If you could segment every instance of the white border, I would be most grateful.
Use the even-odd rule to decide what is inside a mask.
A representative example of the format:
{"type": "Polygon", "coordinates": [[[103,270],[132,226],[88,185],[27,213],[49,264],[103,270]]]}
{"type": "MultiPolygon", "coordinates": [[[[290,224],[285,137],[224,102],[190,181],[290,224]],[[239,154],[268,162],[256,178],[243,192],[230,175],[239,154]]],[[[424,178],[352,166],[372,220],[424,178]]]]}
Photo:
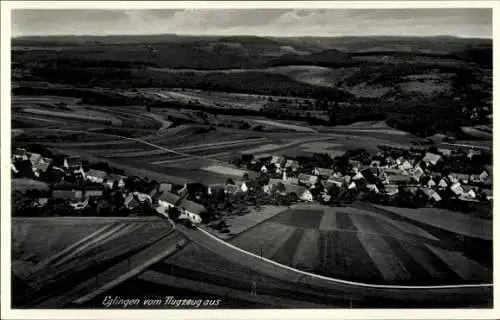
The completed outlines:
{"type": "MultiPolygon", "coordinates": [[[[499,290],[494,287],[494,309],[481,310],[475,309],[435,309],[343,310],[330,309],[324,310],[190,310],[36,310],[11,310],[10,283],[10,247],[11,243],[10,214],[10,64],[10,10],[23,8],[30,9],[107,9],[206,8],[294,8],[298,9],[307,8],[429,8],[493,8],[493,40],[500,29],[499,8],[499,1],[339,1],[331,2],[316,1],[273,2],[201,1],[142,2],[120,1],[1,1],[1,37],[2,41],[1,52],[1,109],[0,118],[2,122],[0,126],[1,138],[1,208],[1,287],[1,319],[141,319],[145,318],[166,319],[290,319],[399,319],[403,318],[412,319],[496,319],[499,314],[499,290]]],[[[497,106],[498,81],[493,81],[494,94],[493,103],[497,106]]],[[[494,40],[494,61],[498,60],[499,44],[494,40]]],[[[499,63],[494,63],[493,78],[499,74],[499,63]]],[[[498,219],[494,219],[494,235],[499,233],[498,219]]],[[[498,265],[499,255],[494,254],[494,266],[498,265]]],[[[494,192],[497,199],[497,180],[494,179],[494,192]]],[[[499,272],[494,272],[494,283],[498,282],[499,272]]],[[[494,172],[495,177],[499,177],[500,169],[495,167],[494,172]]],[[[498,156],[494,153],[494,163],[497,163],[498,156]]],[[[494,150],[496,150],[496,139],[494,139],[494,150]]],[[[494,213],[497,206],[494,201],[494,213]]],[[[493,130],[496,137],[497,130],[493,130]]]]}

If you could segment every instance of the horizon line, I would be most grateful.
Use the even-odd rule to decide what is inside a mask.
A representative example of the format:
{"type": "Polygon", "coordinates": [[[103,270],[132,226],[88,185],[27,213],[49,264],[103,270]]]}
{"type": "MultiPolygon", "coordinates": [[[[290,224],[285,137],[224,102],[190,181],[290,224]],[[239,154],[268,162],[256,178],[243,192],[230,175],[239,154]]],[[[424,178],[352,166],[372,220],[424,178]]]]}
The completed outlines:
{"type": "Polygon", "coordinates": [[[277,36],[273,35],[239,34],[229,34],[231,35],[223,34],[198,34],[160,33],[138,34],[126,34],[128,33],[121,34],[117,33],[115,34],[46,34],[42,35],[38,34],[27,35],[11,36],[11,39],[15,39],[31,37],[99,37],[103,38],[107,37],[128,36],[135,36],[139,37],[144,36],[162,36],[207,37],[246,37],[269,38],[365,38],[374,37],[397,38],[445,38],[443,37],[462,39],[472,39],[493,40],[493,36],[488,37],[480,36],[468,36],[439,34],[433,35],[386,35],[382,34],[378,35],[336,35],[332,36],[328,35],[281,35],[277,36]]]}

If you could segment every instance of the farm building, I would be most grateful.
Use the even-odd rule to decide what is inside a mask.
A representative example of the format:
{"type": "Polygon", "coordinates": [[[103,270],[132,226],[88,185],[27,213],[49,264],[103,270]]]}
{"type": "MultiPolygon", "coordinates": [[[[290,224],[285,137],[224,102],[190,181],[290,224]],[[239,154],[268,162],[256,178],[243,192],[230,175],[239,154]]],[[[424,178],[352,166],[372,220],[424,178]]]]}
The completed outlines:
{"type": "Polygon", "coordinates": [[[355,182],[353,181],[349,183],[348,188],[349,189],[355,189],[357,186],[355,182]]]}
{"type": "Polygon", "coordinates": [[[107,173],[103,171],[99,170],[91,169],[86,173],[86,179],[89,181],[96,183],[103,183],[105,179],[109,178],[108,177],[107,173]]]}
{"type": "Polygon", "coordinates": [[[304,184],[308,186],[312,186],[316,184],[319,180],[317,176],[301,173],[298,177],[299,182],[304,184]]]}
{"type": "Polygon", "coordinates": [[[163,207],[166,208],[174,207],[179,201],[180,199],[180,197],[170,192],[166,191],[158,198],[158,204],[163,207]]]}
{"type": "Polygon", "coordinates": [[[201,223],[202,219],[201,218],[201,214],[207,211],[207,210],[204,206],[194,202],[187,200],[182,200],[179,204],[178,206],[182,213],[181,212],[180,218],[186,218],[193,222],[194,223],[201,223]]]}
{"type": "Polygon", "coordinates": [[[260,171],[263,173],[267,173],[268,171],[267,167],[264,165],[262,166],[260,171]]]}
{"type": "Polygon", "coordinates": [[[398,168],[402,170],[406,170],[405,171],[409,170],[413,168],[413,166],[410,161],[406,160],[401,163],[403,164],[400,164],[398,168]]]}

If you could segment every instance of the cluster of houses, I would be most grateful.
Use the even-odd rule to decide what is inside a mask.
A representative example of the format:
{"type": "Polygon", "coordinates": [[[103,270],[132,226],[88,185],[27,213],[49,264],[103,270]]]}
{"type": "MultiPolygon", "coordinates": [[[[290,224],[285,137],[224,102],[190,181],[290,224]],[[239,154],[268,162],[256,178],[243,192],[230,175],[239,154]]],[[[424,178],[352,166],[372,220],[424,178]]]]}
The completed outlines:
{"type": "Polygon", "coordinates": [[[109,200],[105,197],[106,192],[113,197],[123,197],[123,206],[130,211],[136,212],[145,206],[167,210],[175,206],[180,212],[180,218],[186,218],[195,223],[201,223],[201,214],[206,210],[203,206],[187,199],[188,194],[186,186],[179,188],[169,183],[161,183],[147,187],[142,192],[128,190],[126,182],[127,176],[110,173],[101,170],[91,169],[84,171],[81,157],[77,156],[64,157],[61,163],[56,163],[50,158],[43,157],[39,154],[27,151],[18,147],[12,154],[11,168],[15,178],[21,176],[36,179],[46,175],[56,175],[61,178],[52,182],[51,192],[43,195],[35,201],[34,206],[39,207],[45,206],[49,199],[60,200],[68,203],[73,210],[82,210],[88,207],[91,202],[96,203],[96,211],[109,207],[109,200]]]}
{"type": "MultiPolygon", "coordinates": [[[[475,172],[466,173],[452,172],[444,174],[433,170],[439,162],[448,160],[442,154],[449,156],[452,152],[447,149],[440,149],[441,154],[430,152],[412,154],[395,158],[381,153],[371,159],[371,164],[363,164],[358,160],[348,160],[351,169],[343,173],[332,164],[332,168],[324,168],[316,167],[312,170],[304,170],[300,163],[296,160],[277,155],[266,155],[262,157],[252,159],[253,168],[257,164],[261,172],[282,177],[278,179],[271,179],[269,185],[263,187],[265,191],[269,192],[276,186],[282,183],[285,187],[284,192],[294,192],[302,201],[313,201],[311,190],[318,190],[324,201],[329,202],[331,197],[328,192],[332,186],[349,190],[366,190],[379,194],[394,196],[399,192],[402,186],[411,193],[415,194],[419,192],[428,198],[429,202],[440,202],[444,193],[450,193],[459,200],[465,201],[492,200],[491,179],[492,167],[483,168],[475,172]]],[[[481,152],[476,150],[470,150],[466,156],[470,158],[481,152]]]]}
{"type": "Polygon", "coordinates": [[[396,196],[402,188],[414,194],[420,193],[432,203],[440,202],[444,195],[464,201],[492,200],[491,182],[492,168],[488,167],[469,173],[448,172],[444,174],[435,170],[440,162],[448,161],[446,150],[439,150],[439,154],[428,151],[420,153],[408,153],[404,156],[392,157],[386,153],[381,152],[366,161],[360,161],[359,157],[347,160],[347,168],[339,168],[334,163],[328,168],[306,166],[295,159],[291,159],[278,155],[269,155],[251,160],[245,166],[260,169],[260,177],[267,176],[264,180],[245,178],[240,181],[206,185],[199,183],[182,185],[176,185],[169,183],[156,183],[137,188],[138,182],[126,176],[93,169],[84,170],[82,160],[79,156],[65,157],[58,161],[18,148],[12,154],[12,170],[15,175],[41,179],[45,176],[59,176],[56,180],[52,179],[51,194],[37,200],[36,206],[45,206],[49,198],[67,201],[73,210],[83,210],[93,203],[98,213],[102,209],[110,207],[110,197],[122,199],[123,207],[129,211],[143,210],[146,206],[164,214],[175,207],[180,214],[179,218],[185,218],[199,224],[207,209],[197,202],[203,202],[198,194],[211,195],[232,195],[257,191],[269,194],[278,194],[289,197],[294,201],[311,202],[315,200],[330,201],[332,197],[331,190],[335,188],[353,191],[363,191],[391,197],[396,196]]]}

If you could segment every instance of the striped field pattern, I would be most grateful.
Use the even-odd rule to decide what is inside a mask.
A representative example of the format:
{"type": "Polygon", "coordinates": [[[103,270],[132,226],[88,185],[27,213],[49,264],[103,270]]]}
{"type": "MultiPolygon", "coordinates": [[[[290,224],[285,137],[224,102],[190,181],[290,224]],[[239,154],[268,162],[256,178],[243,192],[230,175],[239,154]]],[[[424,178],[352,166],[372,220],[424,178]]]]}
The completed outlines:
{"type": "Polygon", "coordinates": [[[258,254],[275,261],[301,270],[335,278],[374,284],[409,285],[439,285],[477,283],[489,283],[492,279],[492,264],[488,258],[480,255],[473,249],[483,240],[468,236],[464,242],[458,241],[456,235],[448,230],[437,228],[431,225],[415,224],[410,221],[400,221],[390,214],[384,215],[381,209],[346,207],[335,208],[313,204],[298,204],[232,239],[230,243],[250,252],[258,254]]]}

